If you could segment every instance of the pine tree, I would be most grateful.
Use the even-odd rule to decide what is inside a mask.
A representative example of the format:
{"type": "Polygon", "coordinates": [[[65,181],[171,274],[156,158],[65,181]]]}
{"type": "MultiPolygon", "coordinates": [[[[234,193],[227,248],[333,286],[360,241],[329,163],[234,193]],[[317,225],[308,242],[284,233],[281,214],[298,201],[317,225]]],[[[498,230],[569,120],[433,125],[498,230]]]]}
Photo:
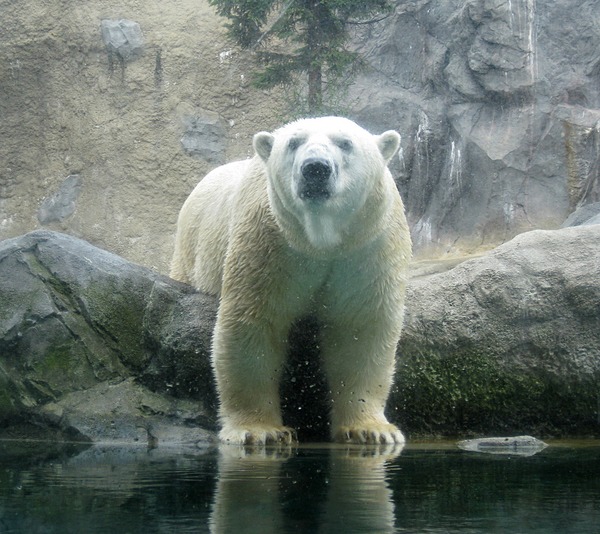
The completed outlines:
{"type": "Polygon", "coordinates": [[[253,82],[256,87],[267,89],[280,85],[284,86],[292,84],[299,74],[307,77],[307,101],[309,114],[317,114],[322,110],[324,93],[328,87],[333,87],[346,76],[352,77],[364,66],[359,54],[348,49],[347,45],[350,38],[350,29],[353,25],[373,22],[392,12],[394,1],[387,0],[209,0],[210,4],[216,7],[218,14],[229,19],[227,26],[229,35],[236,44],[245,49],[254,49],[262,67],[253,74],[253,82]]]}

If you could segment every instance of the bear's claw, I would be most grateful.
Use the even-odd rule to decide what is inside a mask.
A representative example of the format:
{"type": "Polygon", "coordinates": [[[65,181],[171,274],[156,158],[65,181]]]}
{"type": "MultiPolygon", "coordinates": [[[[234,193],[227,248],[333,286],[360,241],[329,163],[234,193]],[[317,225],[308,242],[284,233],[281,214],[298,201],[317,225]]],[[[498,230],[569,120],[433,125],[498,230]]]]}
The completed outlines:
{"type": "Polygon", "coordinates": [[[334,437],[335,441],[343,443],[364,444],[403,444],[405,439],[401,431],[394,425],[388,424],[357,426],[345,426],[338,429],[334,437]]]}
{"type": "Polygon", "coordinates": [[[244,428],[230,427],[224,427],[219,435],[221,441],[227,443],[239,445],[289,445],[297,441],[297,435],[294,429],[287,427],[248,427],[244,428]]]}

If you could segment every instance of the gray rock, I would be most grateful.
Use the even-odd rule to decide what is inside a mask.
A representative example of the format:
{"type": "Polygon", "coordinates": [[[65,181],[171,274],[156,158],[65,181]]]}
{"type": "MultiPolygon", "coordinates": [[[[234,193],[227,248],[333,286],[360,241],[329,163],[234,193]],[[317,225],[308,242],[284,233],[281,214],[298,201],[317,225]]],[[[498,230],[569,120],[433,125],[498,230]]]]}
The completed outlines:
{"type": "Polygon", "coordinates": [[[474,24],[475,32],[468,53],[468,64],[473,77],[488,93],[511,94],[532,86],[536,81],[536,74],[533,70],[536,52],[534,38],[536,12],[532,5],[517,0],[515,4],[490,0],[476,2],[471,2],[468,6],[469,17],[474,24]]]}
{"type": "Polygon", "coordinates": [[[123,444],[135,444],[146,445],[152,448],[165,445],[190,446],[206,444],[214,438],[214,434],[205,428],[206,418],[200,403],[190,400],[180,399],[153,392],[140,384],[132,377],[121,381],[106,381],[87,389],[66,394],[57,401],[48,403],[42,406],[39,412],[62,427],[73,428],[94,442],[117,442],[123,444]]]}
{"type": "Polygon", "coordinates": [[[466,261],[446,272],[420,276],[411,280],[407,295],[407,315],[399,349],[398,393],[393,404],[408,427],[428,427],[443,431],[458,429],[499,433],[537,428],[542,432],[599,431],[598,395],[600,380],[600,226],[582,226],[554,231],[533,231],[521,235],[484,256],[466,261]]]}
{"type": "Polygon", "coordinates": [[[122,20],[102,20],[101,27],[102,37],[105,45],[110,53],[114,53],[123,60],[131,60],[142,55],[144,48],[144,44],[143,35],[139,24],[133,21],[120,19],[122,20]]]}
{"type": "Polygon", "coordinates": [[[217,113],[203,111],[200,115],[192,117],[185,118],[184,123],[185,131],[181,139],[181,144],[185,152],[189,155],[206,161],[213,164],[221,164],[225,162],[224,158],[226,145],[225,141],[226,137],[226,131],[224,123],[217,113]]]}
{"type": "Polygon", "coordinates": [[[600,214],[597,215],[591,218],[584,223],[582,224],[587,225],[596,225],[600,224],[600,214]]]}
{"type": "Polygon", "coordinates": [[[67,177],[56,192],[43,201],[38,211],[38,219],[41,225],[46,225],[52,222],[59,222],[64,220],[71,216],[76,210],[76,203],[81,193],[83,185],[83,181],[80,175],[76,174],[67,177]]]}
{"type": "Polygon", "coordinates": [[[600,317],[600,251],[598,247],[600,228],[594,227],[556,231],[533,231],[519,236],[485,256],[462,263],[449,272],[413,281],[409,290],[410,307],[406,325],[407,332],[427,334],[422,319],[428,326],[438,322],[450,336],[438,340],[445,346],[454,346],[461,338],[483,343],[482,347],[489,356],[494,355],[504,365],[534,367],[536,354],[545,353],[544,369],[559,379],[566,375],[581,379],[596,375],[600,369],[600,331],[594,327],[600,317]],[[583,346],[588,348],[590,357],[581,359],[583,346]],[[460,297],[460,307],[456,306],[456,297],[460,297]],[[526,330],[526,339],[521,329],[526,330]]]}
{"type": "Polygon", "coordinates": [[[364,29],[356,38],[357,46],[365,53],[372,67],[352,88],[349,96],[359,101],[352,115],[375,132],[394,126],[402,135],[401,158],[391,166],[405,201],[417,257],[472,254],[498,245],[527,230],[557,228],[576,207],[600,200],[600,95],[598,77],[600,70],[600,35],[589,21],[597,19],[596,6],[587,0],[546,2],[482,0],[463,2],[402,2],[395,14],[376,29],[364,29]]]}
{"type": "Polygon", "coordinates": [[[600,202],[588,204],[581,207],[569,215],[569,216],[562,225],[563,228],[575,226],[596,224],[600,224],[600,202]]]}
{"type": "MultiPolygon", "coordinates": [[[[95,441],[197,445],[209,440],[215,427],[216,397],[209,357],[217,300],[73,237],[40,230],[0,244],[0,427],[20,424],[47,425],[50,435],[79,435],[95,441]]],[[[532,432],[547,434],[599,433],[597,406],[600,377],[600,249],[600,226],[582,226],[555,231],[538,231],[524,234],[486,255],[465,261],[444,272],[438,264],[416,268],[408,289],[406,326],[400,344],[396,383],[388,407],[389,414],[409,435],[436,434],[532,432]]],[[[306,430],[305,435],[326,437],[327,391],[315,375],[318,361],[317,325],[304,321],[292,332],[290,360],[282,390],[285,419],[306,430]]]]}
{"type": "MultiPolygon", "coordinates": [[[[106,421],[111,418],[129,418],[119,431],[136,435],[134,417],[156,415],[148,420],[148,428],[164,428],[169,418],[175,426],[188,427],[192,419],[203,428],[214,426],[215,398],[208,352],[216,304],[215,299],[196,292],[191,288],[97,248],[81,240],[53,232],[37,231],[21,237],[0,242],[0,412],[0,421],[40,416],[57,424],[75,428],[89,437],[100,438],[104,432],[81,422],[87,418],[108,429],[106,421]],[[197,404],[193,416],[172,417],[183,411],[174,400],[174,396],[184,396],[197,404]],[[158,395],[166,395],[161,408],[156,397],[128,382],[132,377],[158,395]],[[107,407],[108,389],[112,397],[121,390],[122,410],[116,402],[107,407]]],[[[190,430],[180,434],[190,436],[190,430]]]]}

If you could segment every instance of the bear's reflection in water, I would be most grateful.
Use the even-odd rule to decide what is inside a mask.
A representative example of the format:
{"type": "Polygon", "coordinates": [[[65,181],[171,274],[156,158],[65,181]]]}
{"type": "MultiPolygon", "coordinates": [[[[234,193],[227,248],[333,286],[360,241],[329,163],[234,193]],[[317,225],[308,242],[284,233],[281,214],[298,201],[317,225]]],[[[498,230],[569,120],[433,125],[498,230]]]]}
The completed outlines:
{"type": "Polygon", "coordinates": [[[394,507],[391,490],[386,482],[386,464],[401,453],[403,445],[333,446],[329,448],[328,467],[323,462],[323,451],[308,448],[274,447],[268,448],[221,445],[219,449],[218,480],[210,521],[211,533],[218,534],[233,532],[255,533],[310,532],[394,532],[394,507]]]}

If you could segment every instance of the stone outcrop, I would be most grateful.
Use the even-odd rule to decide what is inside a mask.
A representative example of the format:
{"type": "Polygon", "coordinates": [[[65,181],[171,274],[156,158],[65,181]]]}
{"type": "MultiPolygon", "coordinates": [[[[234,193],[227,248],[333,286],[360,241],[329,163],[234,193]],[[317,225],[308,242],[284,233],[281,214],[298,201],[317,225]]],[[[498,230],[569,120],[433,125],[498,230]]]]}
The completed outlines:
{"type": "Polygon", "coordinates": [[[52,232],[39,231],[0,243],[0,418],[2,422],[42,419],[59,427],[74,428],[82,434],[96,440],[121,439],[140,440],[140,434],[157,437],[163,442],[175,439],[191,440],[203,428],[214,426],[215,395],[208,355],[216,304],[214,299],[198,293],[190,288],[75,238],[52,232]]]}
{"type": "Polygon", "coordinates": [[[563,227],[600,224],[600,202],[589,204],[587,204],[574,211],[565,221],[562,226],[563,227]]]}
{"type": "MultiPolygon", "coordinates": [[[[53,232],[39,231],[0,242],[0,428],[7,432],[16,425],[30,424],[96,441],[204,443],[215,428],[216,397],[209,361],[210,343],[217,304],[215,299],[78,239],[53,232]]],[[[464,262],[446,272],[427,274],[435,269],[419,264],[409,285],[406,326],[399,348],[397,380],[389,406],[390,415],[411,435],[509,432],[553,434],[599,433],[597,400],[600,383],[600,249],[600,226],[587,225],[560,230],[528,232],[484,256],[464,262]]],[[[291,362],[282,391],[284,408],[291,422],[304,428],[299,435],[322,440],[327,434],[325,387],[316,374],[318,354],[314,323],[302,322],[292,334],[291,362]]]]}
{"type": "Polygon", "coordinates": [[[408,422],[406,426],[473,429],[502,431],[534,429],[552,433],[556,429],[576,433],[599,426],[600,422],[598,407],[600,374],[600,224],[553,231],[533,231],[522,234],[484,256],[466,261],[444,273],[415,275],[409,283],[405,326],[400,344],[399,391],[396,404],[402,406],[407,418],[417,413],[418,421],[408,422]]]}
{"type": "Polygon", "coordinates": [[[102,38],[107,49],[111,60],[116,56],[122,61],[127,61],[132,60],[142,55],[144,51],[143,35],[139,24],[133,21],[120,19],[122,20],[102,20],[101,25],[102,38]]]}

